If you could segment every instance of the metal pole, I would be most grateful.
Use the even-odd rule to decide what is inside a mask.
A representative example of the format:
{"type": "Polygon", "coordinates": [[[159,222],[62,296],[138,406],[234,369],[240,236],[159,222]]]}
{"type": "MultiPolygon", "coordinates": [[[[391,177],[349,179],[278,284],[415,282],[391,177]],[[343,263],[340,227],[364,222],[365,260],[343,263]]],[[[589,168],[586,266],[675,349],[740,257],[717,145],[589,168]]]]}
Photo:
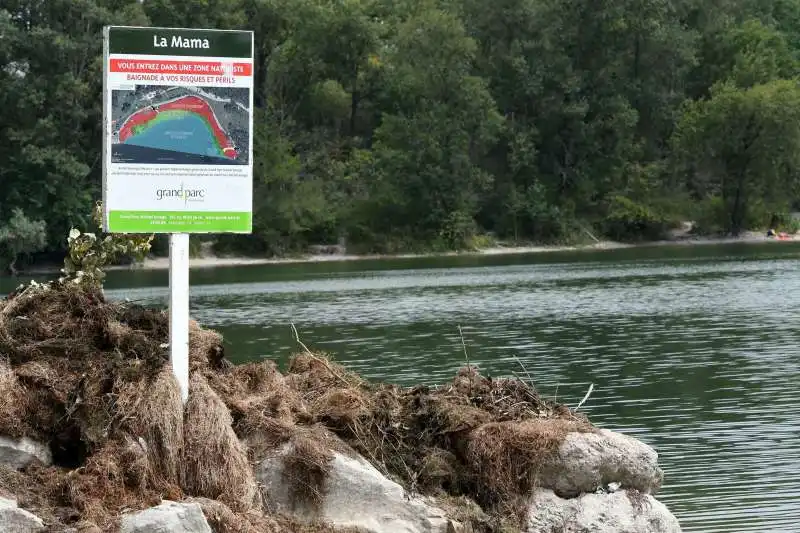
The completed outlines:
{"type": "Polygon", "coordinates": [[[179,385],[183,402],[187,403],[189,391],[189,234],[170,234],[169,255],[170,259],[169,282],[170,291],[169,308],[169,332],[170,360],[173,371],[179,385]]]}

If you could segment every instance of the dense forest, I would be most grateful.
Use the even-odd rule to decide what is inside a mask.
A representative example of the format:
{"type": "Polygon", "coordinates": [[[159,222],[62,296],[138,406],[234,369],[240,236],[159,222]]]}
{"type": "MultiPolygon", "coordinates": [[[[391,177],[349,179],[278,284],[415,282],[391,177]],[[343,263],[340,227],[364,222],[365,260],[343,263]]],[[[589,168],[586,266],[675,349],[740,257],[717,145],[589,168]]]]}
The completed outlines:
{"type": "Polygon", "coordinates": [[[0,0],[0,238],[8,257],[25,249],[14,238],[22,233],[38,235],[34,246],[54,254],[64,249],[70,226],[90,227],[92,207],[101,195],[102,26],[112,24],[249,29],[255,31],[255,174],[254,235],[221,237],[216,244],[222,252],[283,254],[305,249],[311,244],[346,242],[349,250],[385,252],[479,247],[493,239],[521,242],[570,242],[590,234],[625,240],[658,238],[679,220],[694,220],[698,231],[737,233],[745,229],[790,225],[800,179],[800,0],[163,0],[0,0]]]}

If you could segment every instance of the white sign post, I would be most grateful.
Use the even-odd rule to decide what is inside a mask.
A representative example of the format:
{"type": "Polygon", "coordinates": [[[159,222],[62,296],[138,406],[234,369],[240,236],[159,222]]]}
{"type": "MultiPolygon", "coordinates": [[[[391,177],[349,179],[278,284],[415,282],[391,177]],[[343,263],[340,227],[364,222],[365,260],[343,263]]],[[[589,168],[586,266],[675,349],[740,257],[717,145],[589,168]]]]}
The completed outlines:
{"type": "Polygon", "coordinates": [[[189,251],[189,234],[184,233],[170,234],[169,251],[170,264],[169,279],[170,298],[169,303],[169,327],[170,361],[181,391],[181,395],[184,403],[188,400],[189,382],[189,251]]]}
{"type": "Polygon", "coordinates": [[[110,233],[165,233],[170,235],[170,359],[184,402],[188,399],[189,367],[189,233],[250,233],[252,229],[253,109],[253,32],[245,31],[111,26],[104,29],[103,121],[103,182],[104,230],[110,233]]]}

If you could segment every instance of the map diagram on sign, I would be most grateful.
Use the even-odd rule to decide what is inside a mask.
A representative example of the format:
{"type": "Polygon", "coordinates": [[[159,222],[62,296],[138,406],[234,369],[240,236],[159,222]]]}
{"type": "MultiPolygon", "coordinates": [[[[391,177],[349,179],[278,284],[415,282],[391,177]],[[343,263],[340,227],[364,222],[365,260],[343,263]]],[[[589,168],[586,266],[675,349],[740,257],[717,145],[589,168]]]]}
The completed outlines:
{"type": "Polygon", "coordinates": [[[249,157],[250,94],[248,88],[192,87],[178,87],[143,85],[133,85],[129,88],[117,88],[112,91],[112,141],[111,158],[113,163],[148,164],[191,164],[248,165],[249,157]]]}

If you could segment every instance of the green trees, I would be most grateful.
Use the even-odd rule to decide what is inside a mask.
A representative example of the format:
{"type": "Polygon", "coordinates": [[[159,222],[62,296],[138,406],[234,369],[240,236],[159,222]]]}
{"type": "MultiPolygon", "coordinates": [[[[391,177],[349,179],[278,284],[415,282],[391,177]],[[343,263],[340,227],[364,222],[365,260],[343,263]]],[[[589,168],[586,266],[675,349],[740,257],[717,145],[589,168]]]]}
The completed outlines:
{"type": "Polygon", "coordinates": [[[600,3],[583,0],[402,0],[146,0],[8,0],[0,10],[0,226],[7,223],[19,207],[29,218],[47,220],[47,249],[63,249],[63,235],[71,226],[84,226],[100,191],[100,28],[108,23],[253,29],[256,37],[255,235],[219,238],[218,248],[240,253],[283,254],[345,239],[352,249],[386,251],[472,247],[481,234],[490,233],[501,239],[550,242],[574,239],[591,232],[624,239],[657,238],[675,221],[697,217],[708,230],[735,232],[768,224],[770,215],[796,207],[796,79],[800,65],[800,0],[616,0],[600,3]]]}
{"type": "Polygon", "coordinates": [[[800,88],[795,80],[777,80],[743,89],[727,83],[715,87],[709,100],[688,103],[674,138],[676,159],[679,163],[678,170],[688,178],[688,185],[698,197],[719,198],[720,216],[716,221],[722,229],[736,234],[745,228],[769,224],[772,213],[788,211],[792,200],[797,198],[800,182],[800,88]]]}
{"type": "Polygon", "coordinates": [[[491,186],[492,176],[478,165],[491,144],[502,124],[484,80],[471,74],[476,46],[456,16],[431,7],[420,11],[398,25],[390,47],[383,57],[387,65],[380,74],[384,91],[378,98],[383,111],[380,124],[375,130],[370,153],[364,154],[356,171],[367,183],[367,193],[359,208],[368,214],[361,227],[361,236],[370,242],[377,243],[379,236],[388,236],[390,242],[401,242],[407,247],[415,241],[448,248],[468,246],[476,231],[474,219],[481,195],[491,186]]]}
{"type": "Polygon", "coordinates": [[[32,221],[27,218],[20,208],[15,208],[11,218],[5,226],[0,227],[0,247],[5,248],[7,267],[11,274],[15,275],[17,271],[16,267],[17,261],[21,255],[34,253],[44,248],[46,243],[46,223],[40,220],[32,221]]]}
{"type": "Polygon", "coordinates": [[[86,226],[90,219],[93,203],[100,195],[101,90],[102,82],[102,25],[112,22],[131,23],[143,20],[140,3],[135,1],[58,0],[38,1],[8,0],[0,10],[0,151],[0,225],[12,216],[14,208],[20,208],[30,217],[47,221],[47,243],[52,248],[64,248],[63,236],[72,225],[86,226]]]}

